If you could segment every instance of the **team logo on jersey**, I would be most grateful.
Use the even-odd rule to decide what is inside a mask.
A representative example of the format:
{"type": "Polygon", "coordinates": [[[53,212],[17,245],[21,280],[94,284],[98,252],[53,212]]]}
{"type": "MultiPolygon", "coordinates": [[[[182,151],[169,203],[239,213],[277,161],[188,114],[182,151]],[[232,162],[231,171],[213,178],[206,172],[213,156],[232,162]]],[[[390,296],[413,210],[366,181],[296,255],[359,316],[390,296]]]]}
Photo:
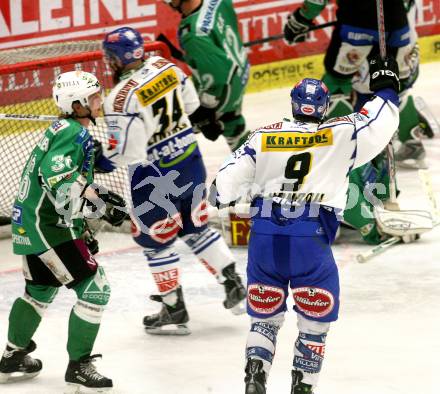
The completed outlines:
{"type": "Polygon", "coordinates": [[[173,68],[169,68],[155,77],[155,78],[143,86],[136,90],[136,94],[138,98],[141,105],[146,106],[152,104],[158,100],[158,99],[174,89],[178,86],[179,82],[178,76],[173,68]]]}
{"type": "Polygon", "coordinates": [[[270,125],[265,126],[261,129],[266,130],[282,129],[283,125],[283,122],[276,122],[278,123],[274,123],[270,125]]]}
{"type": "Polygon", "coordinates": [[[249,307],[254,311],[261,314],[270,314],[274,312],[281,306],[282,306],[285,298],[284,290],[282,288],[260,284],[252,284],[248,286],[248,298],[247,298],[249,307]]]}
{"type": "Polygon", "coordinates": [[[326,128],[313,133],[299,132],[292,132],[266,133],[262,136],[262,151],[267,152],[302,150],[313,147],[318,147],[329,146],[333,144],[333,136],[332,129],[326,128]]]}
{"type": "Polygon", "coordinates": [[[325,289],[314,287],[301,287],[292,289],[294,301],[297,309],[306,315],[314,318],[318,318],[326,316],[333,310],[335,303],[333,294],[325,289]]]}
{"type": "Polygon", "coordinates": [[[13,223],[20,225],[22,225],[22,207],[15,205],[14,206],[12,212],[12,219],[13,223]]]}

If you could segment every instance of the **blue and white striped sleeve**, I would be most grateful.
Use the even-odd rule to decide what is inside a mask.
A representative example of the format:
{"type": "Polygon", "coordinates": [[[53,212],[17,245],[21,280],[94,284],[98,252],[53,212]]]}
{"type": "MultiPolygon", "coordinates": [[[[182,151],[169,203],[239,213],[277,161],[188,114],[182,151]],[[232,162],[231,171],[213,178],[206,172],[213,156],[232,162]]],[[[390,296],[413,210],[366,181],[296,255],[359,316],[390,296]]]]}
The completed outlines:
{"type": "Polygon", "coordinates": [[[399,122],[399,100],[396,92],[391,89],[384,89],[375,93],[375,97],[371,100],[367,102],[358,114],[354,114],[355,126],[354,134],[356,139],[356,154],[353,168],[359,167],[369,162],[381,152],[387,145],[398,128],[399,122]]]}

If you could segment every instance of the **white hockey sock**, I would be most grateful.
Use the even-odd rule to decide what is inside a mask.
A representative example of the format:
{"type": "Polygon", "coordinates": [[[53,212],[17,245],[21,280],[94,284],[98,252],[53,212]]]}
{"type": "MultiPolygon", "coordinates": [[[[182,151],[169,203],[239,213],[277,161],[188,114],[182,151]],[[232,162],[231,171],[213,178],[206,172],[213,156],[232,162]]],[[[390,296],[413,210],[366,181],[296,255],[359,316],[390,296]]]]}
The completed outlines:
{"type": "Polygon", "coordinates": [[[210,228],[207,228],[200,233],[188,235],[182,237],[183,241],[188,245],[201,262],[217,279],[219,283],[223,283],[225,279],[222,274],[222,270],[227,266],[234,262],[234,258],[225,241],[218,232],[210,228]]]}
{"type": "Polygon", "coordinates": [[[160,250],[150,249],[144,249],[144,255],[145,255],[157,287],[161,295],[163,296],[175,290],[179,286],[180,282],[179,262],[180,260],[179,256],[172,247],[168,247],[160,250]]]}
{"type": "Polygon", "coordinates": [[[250,332],[249,331],[246,347],[246,361],[248,358],[259,359],[263,361],[263,368],[267,376],[269,374],[276,348],[276,341],[278,332],[284,321],[284,311],[267,319],[259,318],[252,318],[250,332]]]}
{"type": "Polygon", "coordinates": [[[302,382],[311,385],[315,387],[318,381],[325,352],[325,346],[326,334],[329,330],[330,324],[307,319],[301,315],[298,315],[298,320],[297,325],[299,330],[299,334],[294,347],[293,369],[300,370],[303,374],[303,378],[302,382]]]}

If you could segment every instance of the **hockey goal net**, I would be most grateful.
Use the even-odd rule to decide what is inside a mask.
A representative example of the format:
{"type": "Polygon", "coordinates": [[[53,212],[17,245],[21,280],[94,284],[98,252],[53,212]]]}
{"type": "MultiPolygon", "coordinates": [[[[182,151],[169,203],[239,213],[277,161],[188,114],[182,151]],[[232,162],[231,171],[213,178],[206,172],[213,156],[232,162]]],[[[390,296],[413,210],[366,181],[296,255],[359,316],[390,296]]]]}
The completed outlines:
{"type": "MultiPolygon", "coordinates": [[[[110,70],[104,61],[99,41],[77,41],[4,51],[0,51],[0,215],[0,225],[8,222],[23,167],[30,153],[47,127],[50,125],[50,121],[40,121],[45,116],[57,117],[59,113],[52,99],[52,87],[54,79],[63,72],[79,69],[95,74],[103,85],[106,94],[112,86],[112,79],[110,70]]],[[[97,174],[95,178],[97,182],[120,194],[125,196],[126,170],[121,168],[109,174],[97,174]]],[[[160,42],[150,42],[145,44],[146,54],[158,54],[164,57],[170,57],[168,47],[160,42]]],[[[104,122],[100,122],[90,128],[91,134],[103,143],[106,138],[104,122]]]]}

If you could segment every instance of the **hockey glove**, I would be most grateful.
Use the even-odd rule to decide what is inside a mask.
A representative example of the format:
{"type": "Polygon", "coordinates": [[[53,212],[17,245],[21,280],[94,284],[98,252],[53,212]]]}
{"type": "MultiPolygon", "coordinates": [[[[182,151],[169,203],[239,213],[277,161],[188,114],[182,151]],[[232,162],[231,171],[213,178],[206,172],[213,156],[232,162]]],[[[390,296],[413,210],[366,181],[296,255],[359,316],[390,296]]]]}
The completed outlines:
{"type": "Polygon", "coordinates": [[[108,190],[102,186],[95,185],[91,185],[96,194],[95,198],[86,198],[85,202],[87,211],[84,215],[88,218],[95,218],[93,219],[101,218],[114,226],[120,226],[128,216],[125,200],[117,194],[108,190]]]}
{"type": "Polygon", "coordinates": [[[195,132],[201,132],[208,140],[215,141],[223,132],[223,124],[216,119],[216,110],[213,108],[208,108],[201,105],[197,109],[197,110],[190,115],[189,118],[194,127],[195,132]]]}
{"type": "Polygon", "coordinates": [[[128,218],[128,212],[127,214],[126,204],[123,198],[114,192],[108,191],[107,193],[99,194],[97,195],[106,203],[106,209],[104,214],[103,219],[113,226],[121,226],[124,220],[128,218]]]}
{"type": "Polygon", "coordinates": [[[93,150],[94,148],[94,169],[96,173],[107,173],[112,172],[115,168],[112,161],[106,157],[104,156],[101,142],[95,139],[93,141],[94,145],[93,150]]]}
{"type": "Polygon", "coordinates": [[[82,237],[91,254],[94,255],[98,253],[99,251],[99,246],[98,242],[94,237],[94,235],[86,221],[85,220],[84,231],[82,237]]]}
{"type": "Polygon", "coordinates": [[[290,44],[294,43],[303,42],[306,40],[306,36],[310,28],[315,24],[303,16],[301,12],[301,8],[297,8],[293,13],[289,15],[286,23],[284,27],[284,36],[286,41],[290,44]]]}
{"type": "Polygon", "coordinates": [[[394,89],[398,94],[400,87],[399,78],[399,74],[398,65],[394,57],[387,56],[382,60],[378,54],[371,59],[369,63],[370,67],[370,90],[374,92],[382,89],[389,88],[394,89]]]}

